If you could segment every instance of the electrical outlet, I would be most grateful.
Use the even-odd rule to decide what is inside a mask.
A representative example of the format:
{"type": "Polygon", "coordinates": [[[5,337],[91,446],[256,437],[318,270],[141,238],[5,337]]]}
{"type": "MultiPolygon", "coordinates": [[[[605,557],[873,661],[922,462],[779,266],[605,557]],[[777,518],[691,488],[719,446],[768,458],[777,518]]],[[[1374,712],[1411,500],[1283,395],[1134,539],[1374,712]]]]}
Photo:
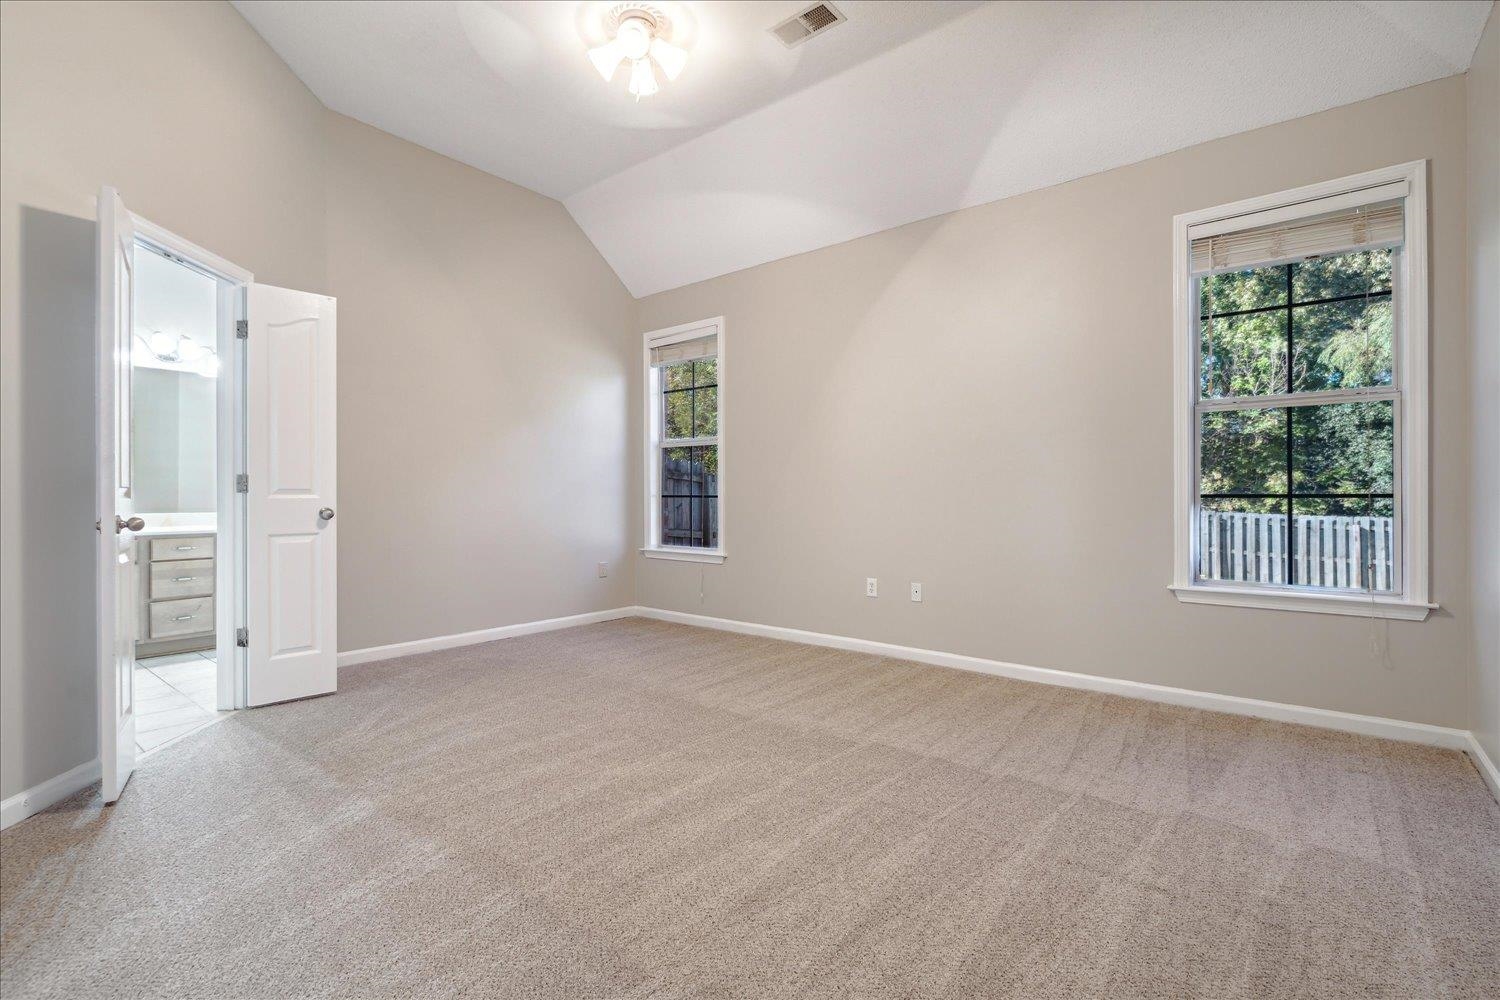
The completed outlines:
{"type": "Polygon", "coordinates": [[[599,562],[597,565],[597,576],[602,579],[608,577],[608,566],[607,562],[599,562]]]}
{"type": "Polygon", "coordinates": [[[866,578],[866,586],[865,591],[867,597],[874,598],[878,596],[878,591],[877,578],[866,578]]]}
{"type": "Polygon", "coordinates": [[[910,585],[910,601],[919,603],[923,601],[922,592],[922,583],[913,581],[910,585]]]}

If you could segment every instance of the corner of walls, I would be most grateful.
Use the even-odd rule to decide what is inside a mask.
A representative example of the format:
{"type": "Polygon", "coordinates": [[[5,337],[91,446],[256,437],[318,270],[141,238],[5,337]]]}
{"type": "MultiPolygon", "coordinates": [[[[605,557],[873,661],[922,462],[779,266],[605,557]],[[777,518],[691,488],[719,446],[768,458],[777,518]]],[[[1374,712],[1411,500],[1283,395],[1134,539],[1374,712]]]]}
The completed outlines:
{"type": "Polygon", "coordinates": [[[561,203],[328,110],[327,218],[329,292],[340,299],[339,412],[341,519],[339,646],[348,652],[606,610],[634,603],[629,493],[631,441],[628,328],[634,311],[631,296],[561,203]]]}
{"type": "Polygon", "coordinates": [[[1471,432],[1472,437],[1470,535],[1475,554],[1471,571],[1471,602],[1474,607],[1470,683],[1470,725],[1476,740],[1490,758],[1492,770],[1500,760],[1500,10],[1493,10],[1474,54],[1467,80],[1467,173],[1468,183],[1467,294],[1470,360],[1471,432]]]}
{"type": "Polygon", "coordinates": [[[3,6],[0,221],[0,539],[5,555],[0,581],[0,796],[9,800],[95,757],[93,623],[91,546],[77,526],[92,524],[91,341],[76,334],[92,327],[93,200],[104,183],[118,187],[130,209],[254,271],[258,281],[340,296],[341,478],[343,644],[371,645],[614,608],[634,602],[631,373],[634,300],[561,204],[344,118],[326,109],[229,4],[7,4],[3,6]],[[137,71],[140,65],[173,67],[170,74],[137,71]]]}

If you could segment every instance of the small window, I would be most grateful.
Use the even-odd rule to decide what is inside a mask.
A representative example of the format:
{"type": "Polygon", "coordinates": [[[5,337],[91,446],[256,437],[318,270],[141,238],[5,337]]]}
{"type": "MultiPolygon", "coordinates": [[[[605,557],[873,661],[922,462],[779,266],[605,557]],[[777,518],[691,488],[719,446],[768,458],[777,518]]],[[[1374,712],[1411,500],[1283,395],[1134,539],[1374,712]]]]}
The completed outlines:
{"type": "Polygon", "coordinates": [[[650,556],[706,561],[723,561],[723,460],[721,407],[724,375],[722,319],[717,319],[648,334],[645,341],[648,509],[645,553],[650,556]]]}
{"type": "Polygon", "coordinates": [[[1412,216],[1426,213],[1418,194],[1420,170],[1399,167],[1393,172],[1350,179],[1351,187],[1311,197],[1309,189],[1177,218],[1180,272],[1179,335],[1179,400],[1188,397],[1179,429],[1177,593],[1185,600],[1399,617],[1426,616],[1425,533],[1425,291],[1412,281],[1413,273],[1425,273],[1425,248],[1412,216]]]}

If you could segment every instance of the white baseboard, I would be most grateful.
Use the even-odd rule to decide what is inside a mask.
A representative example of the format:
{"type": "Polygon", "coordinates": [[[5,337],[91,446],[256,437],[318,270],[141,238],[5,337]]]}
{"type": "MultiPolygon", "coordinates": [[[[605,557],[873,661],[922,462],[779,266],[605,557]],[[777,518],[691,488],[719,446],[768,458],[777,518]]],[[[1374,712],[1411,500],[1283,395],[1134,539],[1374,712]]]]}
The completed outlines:
{"type": "Polygon", "coordinates": [[[340,652],[337,661],[339,668],[353,665],[427,652],[483,643],[508,638],[635,616],[639,613],[640,609],[633,607],[618,608],[467,632],[340,652]]]}
{"type": "Polygon", "coordinates": [[[1468,734],[1467,744],[1464,748],[1495,798],[1500,802],[1500,769],[1487,753],[1472,732],[1468,734]]]}
{"type": "Polygon", "coordinates": [[[0,802],[0,829],[4,829],[59,802],[100,779],[101,771],[99,759],[95,759],[29,788],[0,802]]]}
{"type": "MultiPolygon", "coordinates": [[[[625,607],[342,652],[337,658],[340,667],[630,617],[639,617],[889,657],[1056,686],[1101,692],[1144,700],[1279,721],[1464,751],[1469,755],[1494,796],[1500,800],[1500,771],[1470,731],[1070,672],[856,638],[639,606],[625,607]]],[[[41,811],[98,780],[101,766],[97,758],[0,802],[0,830],[41,811]]]]}
{"type": "Polygon", "coordinates": [[[1132,698],[1285,722],[1470,752],[1477,745],[1468,731],[1458,729],[1219,694],[1012,663],[875,641],[645,607],[635,611],[647,618],[883,656],[1057,686],[1107,693],[1132,698]]]}

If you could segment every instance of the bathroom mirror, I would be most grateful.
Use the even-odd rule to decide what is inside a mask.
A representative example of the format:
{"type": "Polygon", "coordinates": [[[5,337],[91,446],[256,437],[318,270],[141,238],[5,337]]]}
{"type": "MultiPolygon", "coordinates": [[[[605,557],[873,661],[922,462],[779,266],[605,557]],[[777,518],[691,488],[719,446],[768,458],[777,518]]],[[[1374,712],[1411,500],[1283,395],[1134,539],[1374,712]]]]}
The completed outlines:
{"type": "Polygon", "coordinates": [[[143,513],[212,513],[216,506],[216,393],[219,362],[215,350],[217,287],[214,278],[144,247],[138,252],[132,364],[132,407],[133,509],[143,513]]]}
{"type": "Polygon", "coordinates": [[[216,380],[193,372],[139,366],[134,369],[133,446],[134,468],[134,505],[138,511],[169,513],[186,512],[211,512],[215,510],[215,400],[216,380]]]}

